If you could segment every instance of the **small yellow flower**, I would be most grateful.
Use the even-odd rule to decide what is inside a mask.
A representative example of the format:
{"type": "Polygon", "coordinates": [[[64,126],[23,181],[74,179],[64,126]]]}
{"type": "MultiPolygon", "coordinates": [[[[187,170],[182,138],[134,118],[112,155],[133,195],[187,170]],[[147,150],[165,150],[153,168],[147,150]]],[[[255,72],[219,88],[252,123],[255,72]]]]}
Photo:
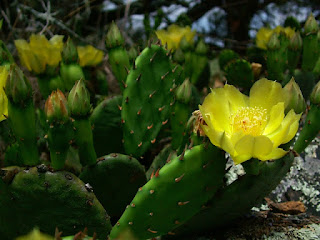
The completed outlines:
{"type": "Polygon", "coordinates": [[[192,44],[194,40],[194,37],[196,33],[195,31],[191,31],[191,29],[189,26],[185,27],[180,27],[177,25],[170,25],[167,31],[162,29],[157,31],[156,32],[157,37],[161,40],[162,44],[166,44],[167,42],[168,48],[168,49],[172,49],[174,50],[178,48],[183,37],[185,37],[188,43],[192,44]]]}
{"type": "Polygon", "coordinates": [[[298,129],[301,114],[297,114],[291,109],[286,116],[284,112],[287,102],[287,95],[279,83],[265,79],[261,79],[252,86],[249,97],[241,93],[233,85],[226,85],[222,88],[213,89],[211,93],[206,97],[203,104],[199,107],[204,121],[201,127],[204,132],[213,144],[223,149],[230,154],[235,163],[238,164],[253,158],[257,158],[263,161],[267,160],[278,159],[285,155],[286,151],[278,147],[282,144],[289,142],[295,135],[298,129]]]}
{"type": "Polygon", "coordinates": [[[6,115],[7,117],[8,115],[8,100],[6,95],[4,89],[8,75],[8,72],[4,66],[0,66],[0,121],[4,120],[6,115]]]}
{"type": "Polygon", "coordinates": [[[279,33],[284,32],[288,39],[290,39],[295,33],[294,29],[293,29],[289,27],[284,28],[280,26],[278,26],[274,29],[272,29],[263,27],[258,30],[256,37],[256,44],[258,48],[265,49],[265,50],[267,49],[267,45],[269,41],[271,36],[274,32],[279,33]]]}
{"type": "Polygon", "coordinates": [[[55,35],[49,40],[43,35],[37,35],[33,34],[30,36],[30,40],[29,44],[27,41],[21,39],[15,40],[15,43],[21,63],[24,66],[30,71],[32,71],[38,74],[42,73],[46,70],[46,65],[49,65],[53,67],[57,66],[61,60],[61,53],[63,49],[63,35],[55,35]]]}
{"type": "Polygon", "coordinates": [[[104,55],[103,51],[99,50],[90,45],[86,45],[88,46],[78,46],[77,49],[79,59],[79,63],[81,67],[88,66],[95,66],[99,64],[103,59],[104,55]]]}

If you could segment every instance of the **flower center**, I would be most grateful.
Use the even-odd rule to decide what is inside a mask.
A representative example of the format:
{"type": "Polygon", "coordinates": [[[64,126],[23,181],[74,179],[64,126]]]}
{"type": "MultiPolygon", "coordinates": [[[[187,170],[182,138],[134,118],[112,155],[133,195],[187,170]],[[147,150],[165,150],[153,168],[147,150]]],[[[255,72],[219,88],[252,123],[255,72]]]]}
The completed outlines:
{"type": "Polygon", "coordinates": [[[242,107],[235,113],[237,114],[230,116],[233,117],[232,126],[233,132],[242,132],[247,135],[257,136],[262,134],[263,131],[265,127],[267,120],[267,110],[260,107],[242,107]]]}

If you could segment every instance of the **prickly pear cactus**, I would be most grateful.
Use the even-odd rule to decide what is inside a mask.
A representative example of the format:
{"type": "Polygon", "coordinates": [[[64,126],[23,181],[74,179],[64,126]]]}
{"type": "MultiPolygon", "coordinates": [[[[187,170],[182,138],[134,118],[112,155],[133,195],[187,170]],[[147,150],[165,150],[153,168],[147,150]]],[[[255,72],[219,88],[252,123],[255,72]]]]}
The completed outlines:
{"type": "Polygon", "coordinates": [[[158,134],[162,126],[167,123],[170,111],[170,104],[173,100],[172,88],[175,80],[178,76],[177,68],[173,68],[168,55],[164,48],[158,45],[151,45],[144,49],[136,61],[127,78],[126,87],[123,93],[122,110],[121,114],[123,123],[124,143],[125,150],[127,154],[131,154],[135,157],[141,157],[156,140],[158,134]]]}
{"type": "Polygon", "coordinates": [[[246,88],[250,88],[254,82],[254,75],[250,63],[243,59],[238,59],[229,63],[225,68],[226,76],[228,83],[241,87],[246,88]]]}
{"type": "Polygon", "coordinates": [[[87,227],[91,235],[95,231],[99,238],[106,238],[111,228],[109,216],[91,190],[86,188],[85,184],[73,174],[64,171],[54,172],[49,171],[45,165],[40,166],[27,169],[17,168],[3,169],[1,173],[0,186],[0,205],[5,206],[0,213],[0,218],[1,226],[0,233],[1,239],[13,239],[18,236],[25,234],[32,230],[34,226],[38,226],[41,231],[53,235],[55,231],[56,227],[66,235],[70,235],[87,227]]]}
{"type": "Polygon", "coordinates": [[[125,151],[123,150],[122,137],[123,133],[121,125],[121,112],[122,96],[114,96],[116,97],[109,98],[102,101],[99,105],[95,107],[90,117],[90,121],[92,125],[93,130],[92,131],[93,135],[94,147],[96,151],[98,157],[106,155],[115,152],[122,153],[125,151]]]}
{"type": "Polygon", "coordinates": [[[84,169],[80,176],[82,181],[91,185],[95,194],[110,216],[112,220],[117,220],[121,215],[134,196],[138,189],[140,187],[146,183],[146,179],[144,167],[134,158],[126,155],[113,153],[98,159],[98,162],[93,166],[89,166],[84,169]]]}
{"type": "Polygon", "coordinates": [[[183,225],[174,231],[177,235],[181,235],[210,230],[214,228],[220,227],[248,212],[254,206],[262,201],[265,196],[266,196],[274,189],[289,170],[293,162],[294,157],[292,151],[284,157],[275,161],[269,162],[260,162],[256,174],[246,174],[229,185],[219,190],[219,192],[204,206],[205,207],[183,225]]]}
{"type": "Polygon", "coordinates": [[[114,226],[110,235],[110,239],[118,239],[122,234],[127,232],[135,239],[146,239],[166,234],[186,221],[201,209],[202,205],[213,196],[217,189],[221,186],[224,173],[225,164],[225,160],[223,152],[211,144],[207,148],[203,145],[199,145],[187,151],[180,156],[172,160],[159,170],[154,173],[152,179],[139,189],[136,195],[116,225],[114,226]]]}

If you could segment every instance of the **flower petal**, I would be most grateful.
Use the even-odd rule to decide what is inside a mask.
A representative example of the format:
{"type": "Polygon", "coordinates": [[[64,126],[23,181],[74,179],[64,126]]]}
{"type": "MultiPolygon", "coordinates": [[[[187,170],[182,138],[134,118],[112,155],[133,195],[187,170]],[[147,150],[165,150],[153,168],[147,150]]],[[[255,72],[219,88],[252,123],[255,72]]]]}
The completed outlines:
{"type": "Polygon", "coordinates": [[[263,161],[271,160],[275,160],[280,158],[284,156],[284,155],[288,152],[280,148],[274,148],[270,154],[265,156],[261,156],[259,159],[263,161]]]}
{"type": "Polygon", "coordinates": [[[273,148],[273,144],[269,138],[265,136],[261,135],[254,138],[253,156],[259,159],[264,158],[262,157],[268,155],[272,152],[273,148]]]}
{"type": "Polygon", "coordinates": [[[250,91],[250,107],[261,107],[265,109],[269,112],[271,111],[272,107],[280,102],[284,102],[286,108],[286,93],[282,88],[281,84],[277,82],[268,80],[264,78],[259,80],[255,82],[250,91]]]}
{"type": "Polygon", "coordinates": [[[241,93],[238,89],[231,85],[226,84],[224,87],[225,92],[227,100],[230,104],[230,109],[231,107],[232,112],[236,112],[240,107],[247,107],[249,104],[249,98],[245,95],[241,93]]]}
{"type": "Polygon", "coordinates": [[[285,103],[281,102],[271,108],[270,114],[267,125],[266,126],[264,130],[263,135],[266,135],[271,133],[280,127],[282,121],[284,117],[284,104],[285,103]]]}

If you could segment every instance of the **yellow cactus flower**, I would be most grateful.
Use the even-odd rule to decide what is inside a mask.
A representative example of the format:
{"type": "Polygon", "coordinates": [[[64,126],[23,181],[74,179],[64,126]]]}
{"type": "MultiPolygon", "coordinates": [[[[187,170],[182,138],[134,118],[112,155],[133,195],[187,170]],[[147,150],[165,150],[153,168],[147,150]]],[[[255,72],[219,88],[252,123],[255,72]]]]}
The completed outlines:
{"type": "Polygon", "coordinates": [[[256,35],[256,43],[257,47],[263,49],[267,49],[267,44],[273,32],[272,30],[268,28],[263,27],[261,28],[260,28],[256,35]]]}
{"type": "Polygon", "coordinates": [[[288,38],[289,40],[295,33],[294,29],[293,29],[289,27],[284,28],[280,26],[278,26],[274,29],[266,28],[264,27],[260,28],[256,35],[256,44],[258,48],[265,49],[266,51],[267,47],[267,43],[269,42],[271,36],[274,32],[279,33],[283,32],[288,38]]]}
{"type": "Polygon", "coordinates": [[[46,234],[41,233],[39,229],[36,228],[28,234],[23,236],[21,236],[15,239],[18,240],[54,240],[54,238],[46,234]]]}
{"type": "Polygon", "coordinates": [[[6,119],[5,116],[8,116],[8,100],[6,95],[4,89],[8,75],[8,72],[4,66],[0,66],[0,121],[6,119]]]}
{"type": "Polygon", "coordinates": [[[88,66],[95,66],[99,64],[103,59],[104,55],[103,51],[99,50],[90,45],[86,45],[88,46],[78,46],[77,49],[79,59],[79,63],[81,67],[88,66]]]}
{"type": "Polygon", "coordinates": [[[177,25],[172,25],[168,26],[168,30],[163,30],[163,29],[156,31],[157,38],[161,40],[162,44],[167,44],[168,48],[168,49],[172,49],[174,50],[178,48],[183,37],[185,37],[188,43],[192,44],[193,43],[196,32],[191,30],[190,26],[184,27],[180,27],[177,25]]]}
{"type": "Polygon", "coordinates": [[[259,79],[251,88],[249,97],[241,93],[233,86],[228,84],[221,88],[213,89],[211,93],[206,97],[202,105],[199,106],[203,121],[200,123],[201,128],[213,144],[223,149],[230,154],[234,162],[238,164],[253,158],[259,159],[263,161],[277,159],[283,157],[286,153],[286,151],[278,147],[282,144],[289,142],[295,135],[298,129],[301,114],[295,114],[294,110],[290,110],[285,116],[285,108],[287,104],[287,95],[280,83],[264,79],[259,79]]]}
{"type": "Polygon", "coordinates": [[[17,49],[20,60],[22,65],[26,67],[29,71],[33,71],[37,74],[43,73],[46,69],[46,65],[51,65],[49,66],[56,67],[62,59],[61,54],[63,47],[63,35],[55,35],[49,40],[43,35],[37,35],[33,34],[30,36],[30,40],[29,44],[27,41],[21,39],[15,40],[15,45],[17,49]]]}

